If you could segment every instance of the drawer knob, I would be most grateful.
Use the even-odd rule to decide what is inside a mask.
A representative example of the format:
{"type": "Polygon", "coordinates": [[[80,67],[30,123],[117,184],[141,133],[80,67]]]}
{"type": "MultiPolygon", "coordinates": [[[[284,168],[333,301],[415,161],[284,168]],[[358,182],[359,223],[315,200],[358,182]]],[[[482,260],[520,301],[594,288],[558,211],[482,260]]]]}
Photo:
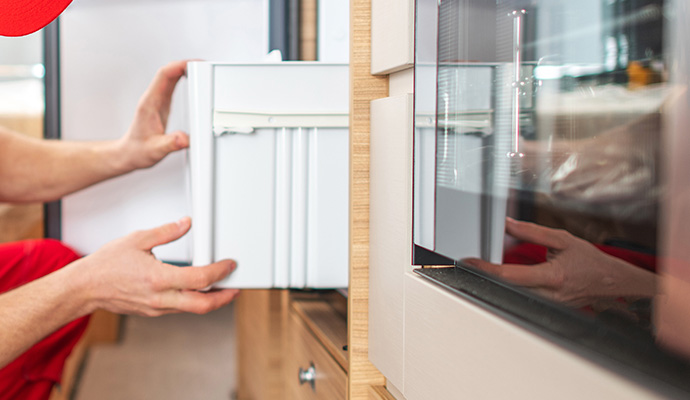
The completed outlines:
{"type": "Polygon", "coordinates": [[[316,371],[314,365],[312,361],[309,368],[305,370],[300,367],[299,372],[299,380],[301,386],[305,383],[309,383],[312,389],[315,390],[315,385],[316,371]]]}

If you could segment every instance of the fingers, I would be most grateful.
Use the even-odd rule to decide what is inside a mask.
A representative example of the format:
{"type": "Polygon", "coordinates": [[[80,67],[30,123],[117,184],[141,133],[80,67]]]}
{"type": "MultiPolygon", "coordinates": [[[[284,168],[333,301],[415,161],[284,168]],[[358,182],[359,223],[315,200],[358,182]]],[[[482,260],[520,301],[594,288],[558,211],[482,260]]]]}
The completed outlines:
{"type": "Polygon", "coordinates": [[[216,290],[207,292],[189,291],[179,291],[175,299],[174,309],[184,312],[189,312],[199,314],[204,314],[226,305],[236,298],[240,291],[237,289],[225,289],[223,290],[216,290]]]}
{"type": "Polygon", "coordinates": [[[189,312],[199,314],[205,314],[228,304],[236,298],[240,291],[239,289],[226,289],[222,290],[215,290],[207,292],[201,292],[189,290],[171,290],[163,293],[157,297],[155,302],[135,314],[153,317],[172,313],[189,312]]]}
{"type": "Polygon", "coordinates": [[[172,62],[160,68],[154,77],[147,91],[154,99],[161,101],[162,104],[169,104],[176,85],[180,78],[186,74],[186,70],[187,60],[183,60],[172,62]]]}
{"type": "Polygon", "coordinates": [[[511,218],[506,218],[506,232],[517,239],[545,246],[552,249],[563,250],[567,246],[567,242],[564,237],[564,231],[550,228],[531,223],[515,220],[511,218]]]}
{"type": "Polygon", "coordinates": [[[155,154],[157,154],[156,159],[160,159],[168,154],[188,147],[189,145],[189,138],[187,134],[181,131],[176,131],[165,135],[156,136],[151,139],[155,154]]]}
{"type": "Polygon", "coordinates": [[[189,147],[190,140],[188,135],[185,133],[181,131],[176,131],[171,133],[168,135],[174,138],[173,146],[173,150],[171,151],[174,151],[182,149],[189,147]]]}
{"type": "Polygon", "coordinates": [[[135,240],[137,247],[143,250],[150,250],[157,246],[171,242],[178,239],[188,232],[191,226],[191,218],[185,217],[176,222],[167,224],[151,229],[137,232],[133,234],[133,239],[135,240]]]}
{"type": "Polygon", "coordinates": [[[551,287],[553,284],[553,268],[549,268],[547,264],[528,265],[508,264],[499,265],[490,263],[481,259],[471,258],[461,260],[465,263],[482,271],[489,273],[507,281],[520,286],[533,288],[540,287],[551,287]]]}
{"type": "Polygon", "coordinates": [[[171,285],[159,300],[158,308],[172,310],[176,312],[190,312],[200,314],[204,314],[230,303],[239,293],[239,289],[213,290],[204,293],[197,290],[206,288],[224,278],[236,268],[236,263],[231,260],[225,260],[203,267],[171,267],[171,273],[168,277],[171,285]]]}
{"type": "Polygon", "coordinates": [[[198,290],[206,288],[223,279],[236,269],[236,262],[232,260],[224,260],[202,267],[186,267],[182,268],[174,267],[169,276],[169,282],[172,288],[181,289],[198,290]]]}

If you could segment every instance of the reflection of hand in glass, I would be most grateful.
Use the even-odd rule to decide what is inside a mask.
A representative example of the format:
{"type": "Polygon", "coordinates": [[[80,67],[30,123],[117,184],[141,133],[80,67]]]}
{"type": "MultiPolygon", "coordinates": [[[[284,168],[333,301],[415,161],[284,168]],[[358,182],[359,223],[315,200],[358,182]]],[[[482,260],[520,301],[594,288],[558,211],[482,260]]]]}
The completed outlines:
{"type": "Polygon", "coordinates": [[[643,206],[656,200],[658,182],[657,177],[661,131],[661,114],[653,111],[628,122],[598,132],[593,137],[564,139],[551,141],[524,141],[521,148],[525,155],[523,159],[523,168],[527,176],[539,175],[549,183],[548,192],[559,201],[575,201],[584,206],[596,207],[605,206],[618,210],[614,215],[635,216],[643,206]],[[620,210],[626,207],[631,209],[620,210]]]}
{"type": "Polygon", "coordinates": [[[463,262],[476,268],[494,275],[509,282],[526,287],[547,298],[573,306],[585,306],[605,298],[630,297],[653,297],[657,280],[653,273],[604,253],[585,240],[578,238],[563,230],[557,230],[530,223],[518,221],[506,218],[506,232],[517,239],[545,246],[548,250],[546,262],[534,265],[505,264],[501,265],[493,264],[480,259],[464,259],[463,262]]]}

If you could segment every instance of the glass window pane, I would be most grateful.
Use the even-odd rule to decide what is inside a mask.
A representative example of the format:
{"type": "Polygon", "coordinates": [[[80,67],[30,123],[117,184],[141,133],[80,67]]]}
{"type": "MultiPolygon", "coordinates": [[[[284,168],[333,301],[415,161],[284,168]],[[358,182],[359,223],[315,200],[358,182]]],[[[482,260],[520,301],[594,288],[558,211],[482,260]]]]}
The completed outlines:
{"type": "Polygon", "coordinates": [[[651,299],[654,295],[660,200],[664,190],[660,172],[663,112],[672,100],[674,89],[668,82],[668,45],[665,34],[664,0],[523,0],[445,0],[439,3],[436,114],[435,186],[433,238],[426,247],[457,260],[476,258],[468,263],[544,297],[597,317],[608,316],[650,332],[651,299]]]}

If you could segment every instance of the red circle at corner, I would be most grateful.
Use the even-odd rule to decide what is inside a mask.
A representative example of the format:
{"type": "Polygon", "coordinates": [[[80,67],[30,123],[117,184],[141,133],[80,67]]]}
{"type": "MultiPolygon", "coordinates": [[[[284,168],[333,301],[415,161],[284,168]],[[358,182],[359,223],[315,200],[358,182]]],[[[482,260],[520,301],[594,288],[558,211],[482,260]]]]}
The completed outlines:
{"type": "Polygon", "coordinates": [[[73,0],[0,0],[0,36],[22,36],[30,34],[42,28],[51,22],[60,15],[71,2],[73,0]]]}

